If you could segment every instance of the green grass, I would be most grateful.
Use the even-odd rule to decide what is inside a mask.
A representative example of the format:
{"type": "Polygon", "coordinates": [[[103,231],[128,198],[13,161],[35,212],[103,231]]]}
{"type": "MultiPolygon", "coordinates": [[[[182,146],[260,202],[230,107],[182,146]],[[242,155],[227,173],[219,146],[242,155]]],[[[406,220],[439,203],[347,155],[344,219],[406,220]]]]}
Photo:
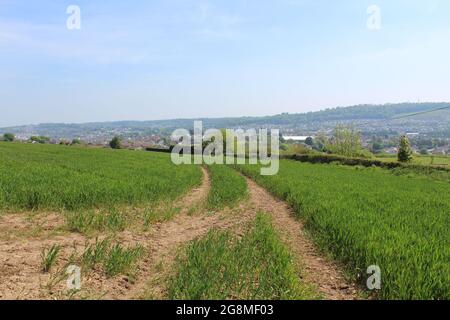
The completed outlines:
{"type": "Polygon", "coordinates": [[[81,257],[81,261],[84,268],[88,270],[92,269],[94,266],[104,261],[108,253],[110,245],[110,241],[107,239],[100,241],[97,238],[94,244],[87,244],[83,253],[81,257]]]}
{"type": "Polygon", "coordinates": [[[221,209],[225,207],[232,207],[248,195],[247,184],[244,177],[241,176],[237,171],[230,167],[225,165],[209,165],[208,169],[210,173],[211,183],[211,187],[207,201],[208,207],[212,209],[221,209]]]}
{"type": "Polygon", "coordinates": [[[124,274],[133,275],[138,261],[142,256],[144,252],[144,249],[140,244],[126,248],[119,244],[111,244],[111,240],[107,239],[100,241],[97,239],[95,243],[91,244],[87,244],[81,258],[81,263],[86,270],[90,270],[97,265],[101,265],[107,277],[112,277],[118,274],[124,274]]]}
{"type": "MultiPolygon", "coordinates": [[[[410,162],[411,164],[424,165],[430,165],[448,167],[450,166],[450,156],[442,155],[414,155],[412,161],[410,162]]],[[[383,161],[390,162],[397,162],[397,155],[389,155],[382,154],[378,155],[375,155],[376,159],[383,161]]]]}
{"type": "Polygon", "coordinates": [[[150,205],[179,197],[191,188],[200,184],[202,175],[200,169],[195,166],[176,166],[172,163],[168,154],[119,150],[101,149],[47,145],[37,145],[0,142],[0,209],[17,210],[77,210],[102,207],[111,207],[117,205],[150,205]]]}
{"type": "Polygon", "coordinates": [[[183,253],[179,255],[175,264],[176,268],[174,276],[169,280],[169,299],[257,299],[307,299],[316,297],[312,290],[300,282],[296,268],[289,253],[282,243],[274,230],[268,215],[258,214],[252,228],[241,239],[237,239],[228,232],[212,230],[203,238],[192,242],[183,253]]]}
{"type": "Polygon", "coordinates": [[[177,206],[164,206],[161,208],[148,208],[143,212],[144,227],[148,227],[156,223],[160,223],[168,221],[172,219],[173,217],[181,212],[181,208],[177,206]]]}
{"type": "Polygon", "coordinates": [[[367,277],[366,270],[371,265],[378,265],[382,272],[382,285],[377,297],[388,299],[450,299],[450,197],[450,183],[442,181],[435,181],[421,177],[396,176],[387,170],[376,168],[364,168],[333,165],[317,165],[286,160],[281,161],[279,174],[275,176],[260,176],[258,166],[240,166],[239,168],[269,190],[290,204],[312,232],[318,244],[347,265],[349,273],[354,276],[363,275],[359,280],[364,285],[367,277]]]}
{"type": "Polygon", "coordinates": [[[72,232],[87,233],[93,231],[108,231],[115,232],[124,231],[126,222],[125,219],[125,215],[115,208],[112,208],[106,211],[104,210],[97,212],[93,209],[77,212],[70,212],[66,213],[66,221],[68,229],[72,232]]]}
{"type": "Polygon", "coordinates": [[[41,253],[41,266],[42,272],[46,273],[50,271],[51,267],[53,266],[56,261],[56,259],[61,249],[61,245],[53,245],[49,248],[44,248],[41,253]]]}
{"type": "Polygon", "coordinates": [[[142,246],[138,245],[134,247],[127,248],[123,248],[119,243],[111,247],[106,258],[104,262],[104,266],[106,275],[110,277],[114,276],[118,274],[130,273],[134,273],[134,267],[139,259],[142,255],[144,250],[142,246]]]}

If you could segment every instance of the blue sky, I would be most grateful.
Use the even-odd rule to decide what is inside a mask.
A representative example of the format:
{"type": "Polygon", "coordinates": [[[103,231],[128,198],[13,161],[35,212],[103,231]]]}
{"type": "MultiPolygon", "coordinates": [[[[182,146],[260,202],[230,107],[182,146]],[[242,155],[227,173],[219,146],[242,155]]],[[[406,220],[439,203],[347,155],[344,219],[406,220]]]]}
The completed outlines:
{"type": "Polygon", "coordinates": [[[77,122],[255,115],[302,112],[343,105],[412,101],[450,101],[450,1],[444,0],[342,0],[338,1],[320,0],[186,0],[118,1],[0,0],[0,126],[50,122],[77,122]],[[68,30],[66,8],[73,4],[81,8],[81,30],[68,30]],[[367,29],[367,7],[377,5],[381,11],[381,31],[367,29]]]}

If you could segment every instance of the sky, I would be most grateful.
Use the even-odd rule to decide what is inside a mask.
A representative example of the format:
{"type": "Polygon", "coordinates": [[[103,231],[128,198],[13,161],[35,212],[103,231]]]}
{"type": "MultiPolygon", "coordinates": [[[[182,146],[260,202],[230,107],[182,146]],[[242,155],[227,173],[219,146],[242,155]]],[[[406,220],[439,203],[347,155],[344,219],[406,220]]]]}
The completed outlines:
{"type": "Polygon", "coordinates": [[[450,0],[339,0],[150,0],[109,1],[91,0],[0,0],[0,127],[28,124],[59,122],[71,123],[101,121],[269,115],[285,112],[298,113],[331,107],[370,103],[433,101],[450,101],[450,0]],[[72,4],[80,9],[80,29],[67,28],[68,22],[78,22],[77,16],[66,10],[72,4]]]}

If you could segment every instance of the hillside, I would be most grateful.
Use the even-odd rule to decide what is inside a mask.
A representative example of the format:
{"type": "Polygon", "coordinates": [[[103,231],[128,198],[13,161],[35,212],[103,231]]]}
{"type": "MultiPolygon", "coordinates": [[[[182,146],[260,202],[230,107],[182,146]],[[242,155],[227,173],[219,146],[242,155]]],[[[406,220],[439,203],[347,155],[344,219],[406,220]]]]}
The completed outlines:
{"type": "MultiPolygon", "coordinates": [[[[441,110],[418,115],[415,114],[443,108],[450,106],[450,103],[403,103],[401,104],[369,105],[362,105],[346,107],[340,107],[313,112],[294,114],[285,113],[271,116],[253,117],[219,118],[199,118],[206,128],[267,127],[276,127],[285,130],[311,133],[320,130],[331,130],[337,122],[352,123],[363,131],[371,134],[389,132],[395,133],[411,131],[425,133],[431,133],[435,136],[449,138],[450,109],[441,110]],[[413,116],[395,119],[407,115],[413,116]]],[[[45,124],[0,128],[0,133],[11,132],[21,136],[42,135],[55,138],[96,137],[118,134],[128,137],[148,135],[162,132],[167,133],[176,128],[192,128],[193,119],[174,119],[170,120],[134,121],[100,122],[77,124],[67,124],[63,123],[45,124]]]]}

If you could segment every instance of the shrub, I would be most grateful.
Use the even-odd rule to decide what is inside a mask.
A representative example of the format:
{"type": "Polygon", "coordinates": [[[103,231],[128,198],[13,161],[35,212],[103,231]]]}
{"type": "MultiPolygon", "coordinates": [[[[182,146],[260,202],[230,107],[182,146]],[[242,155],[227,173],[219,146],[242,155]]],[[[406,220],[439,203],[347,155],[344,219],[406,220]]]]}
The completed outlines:
{"type": "Polygon", "coordinates": [[[110,142],[109,144],[112,149],[121,149],[121,139],[119,137],[115,136],[110,142]]]}
{"type": "Polygon", "coordinates": [[[15,140],[15,135],[11,133],[5,133],[3,136],[3,140],[6,141],[11,142],[15,140]]]}

